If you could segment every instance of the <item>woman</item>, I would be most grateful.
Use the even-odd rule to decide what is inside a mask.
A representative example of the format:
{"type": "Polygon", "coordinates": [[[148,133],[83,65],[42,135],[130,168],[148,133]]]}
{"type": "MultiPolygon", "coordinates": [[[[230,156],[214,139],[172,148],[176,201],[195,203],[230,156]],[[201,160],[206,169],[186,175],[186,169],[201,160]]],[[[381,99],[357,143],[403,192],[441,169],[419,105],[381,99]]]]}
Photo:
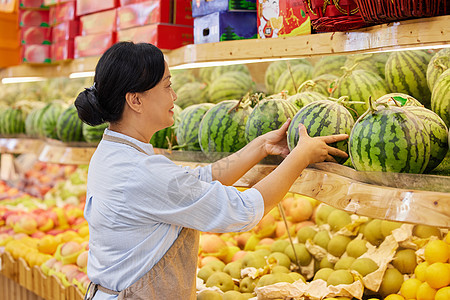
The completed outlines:
{"type": "Polygon", "coordinates": [[[294,181],[308,164],[332,159],[332,155],[347,157],[345,153],[326,144],[346,139],[347,135],[311,138],[301,126],[298,146],[289,153],[286,137],[289,120],[279,129],[258,137],[241,150],[223,159],[205,167],[193,169],[179,167],[162,155],[155,155],[149,141],[154,133],[173,124],[173,107],[177,97],[171,86],[169,69],[161,50],[150,44],[136,44],[129,42],[121,42],[114,45],[104,53],[97,64],[93,86],[79,94],[75,102],[80,119],[91,126],[106,122],[110,124],[90,161],[85,216],[89,224],[90,235],[88,265],[88,275],[93,284],[87,292],[88,299],[195,299],[195,285],[199,231],[217,232],[248,231],[282,199],[294,181]],[[248,190],[241,192],[230,186],[267,155],[282,155],[286,158],[274,171],[248,190]]]}

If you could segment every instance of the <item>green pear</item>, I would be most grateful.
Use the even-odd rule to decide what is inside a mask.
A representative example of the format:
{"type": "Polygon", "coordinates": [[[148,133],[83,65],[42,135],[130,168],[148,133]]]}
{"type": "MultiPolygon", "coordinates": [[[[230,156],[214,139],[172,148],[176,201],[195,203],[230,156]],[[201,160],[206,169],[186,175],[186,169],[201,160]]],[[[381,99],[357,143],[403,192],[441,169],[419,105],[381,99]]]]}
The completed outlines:
{"type": "Polygon", "coordinates": [[[314,274],[313,280],[320,279],[327,281],[328,278],[330,274],[334,272],[334,270],[330,268],[323,268],[319,270],[314,274]]]}
{"type": "Polygon", "coordinates": [[[368,258],[358,258],[351,264],[350,269],[356,271],[364,277],[365,276],[377,270],[378,266],[372,259],[368,258]]]}
{"type": "Polygon", "coordinates": [[[271,253],[272,252],[268,249],[262,248],[264,249],[258,249],[254,251],[256,253],[260,255],[265,258],[269,256],[271,253]]]}
{"type": "Polygon", "coordinates": [[[377,219],[372,219],[365,227],[364,232],[364,236],[371,244],[375,246],[379,246],[383,241],[384,237],[381,231],[381,220],[377,219]]]}
{"type": "Polygon", "coordinates": [[[275,265],[277,266],[273,266],[271,270],[271,273],[289,273],[290,271],[287,267],[279,265],[275,265]]]}
{"type": "MultiPolygon", "coordinates": [[[[307,247],[303,244],[296,243],[295,245],[294,243],[295,252],[297,256],[298,262],[301,266],[308,266],[311,261],[312,257],[311,255],[306,248],[307,247]]],[[[295,263],[296,264],[297,263],[292,245],[290,245],[285,249],[284,253],[290,258],[291,262],[295,263]]]]}
{"type": "Polygon", "coordinates": [[[435,236],[439,238],[440,239],[442,238],[441,231],[436,227],[425,225],[415,225],[413,229],[413,235],[414,235],[420,238],[428,238],[432,236],[435,236]]]}
{"type": "Polygon", "coordinates": [[[350,215],[346,212],[341,210],[336,209],[330,213],[327,219],[327,222],[330,226],[332,231],[337,231],[349,224],[351,223],[351,219],[350,215]]]}
{"type": "Polygon", "coordinates": [[[278,252],[274,252],[268,256],[267,261],[270,264],[275,264],[281,266],[285,266],[283,267],[289,268],[291,261],[289,257],[289,256],[284,253],[278,252]]]}
{"type": "Polygon", "coordinates": [[[367,241],[363,239],[354,239],[347,244],[346,251],[347,255],[352,257],[356,258],[367,252],[368,249],[366,245],[367,241]]]}
{"type": "Polygon", "coordinates": [[[197,300],[221,300],[223,299],[222,294],[217,291],[209,290],[202,290],[197,296],[197,300]]]}
{"type": "Polygon", "coordinates": [[[391,235],[392,231],[400,227],[401,227],[402,223],[398,222],[395,222],[386,220],[382,220],[381,223],[381,231],[383,236],[386,237],[390,235],[391,235]]]}
{"type": "Polygon", "coordinates": [[[347,270],[336,270],[330,274],[327,280],[327,285],[331,285],[335,286],[341,284],[350,284],[354,282],[354,279],[352,274],[347,270]]]}
{"type": "Polygon", "coordinates": [[[241,273],[242,265],[241,261],[235,261],[229,263],[224,267],[223,272],[227,273],[228,274],[233,278],[240,279],[241,277],[241,273]]]}
{"type": "Polygon", "coordinates": [[[315,214],[315,223],[318,225],[322,225],[326,223],[329,215],[332,211],[336,210],[336,209],[330,206],[326,205],[321,205],[317,210],[315,214]]]}
{"type": "Polygon", "coordinates": [[[219,287],[223,292],[225,292],[229,290],[234,290],[234,282],[231,276],[224,272],[219,272],[221,271],[217,272],[216,272],[210,276],[209,277],[206,282],[206,287],[210,287],[215,286],[219,287]]]}
{"type": "Polygon", "coordinates": [[[306,280],[302,274],[295,272],[291,272],[287,274],[292,277],[290,278],[293,278],[294,282],[300,280],[302,280],[305,284],[306,280]]]}
{"type": "Polygon", "coordinates": [[[242,294],[245,298],[243,299],[247,299],[246,300],[251,298],[255,298],[253,297],[257,296],[252,293],[245,292],[247,293],[242,293],[242,294]]]}
{"type": "Polygon", "coordinates": [[[287,240],[280,239],[282,240],[277,240],[273,243],[272,244],[270,250],[272,252],[284,252],[285,248],[289,245],[290,245],[290,242],[287,240]]]}
{"type": "Polygon", "coordinates": [[[197,276],[197,277],[201,278],[205,283],[209,277],[214,273],[217,271],[210,266],[206,266],[208,265],[204,266],[198,271],[197,276]]]}
{"type": "Polygon", "coordinates": [[[292,277],[285,273],[277,273],[275,274],[269,274],[263,275],[260,279],[257,284],[257,287],[260,287],[274,284],[280,282],[284,282],[293,283],[294,281],[294,279],[292,277]]]}
{"type": "Polygon", "coordinates": [[[397,251],[393,259],[392,264],[395,268],[399,270],[402,274],[410,274],[414,273],[414,271],[417,265],[417,260],[415,251],[411,249],[403,249],[405,250],[401,250],[397,251]]]}
{"type": "Polygon", "coordinates": [[[266,265],[266,261],[264,257],[260,254],[255,252],[248,252],[242,259],[242,268],[253,267],[259,269],[257,268],[262,268],[266,265]]]}
{"type": "Polygon", "coordinates": [[[319,246],[325,249],[326,250],[328,246],[330,239],[329,233],[325,230],[321,230],[323,231],[320,231],[314,236],[313,241],[314,244],[319,246]]]}
{"type": "Polygon", "coordinates": [[[255,287],[259,280],[259,278],[253,279],[250,277],[244,277],[244,278],[240,280],[240,284],[239,285],[241,294],[242,293],[253,293],[255,287]]]}
{"type": "Polygon", "coordinates": [[[238,291],[236,291],[232,290],[234,291],[229,291],[225,292],[222,296],[223,298],[221,299],[226,300],[246,300],[247,298],[238,291]]]}
{"type": "Polygon", "coordinates": [[[325,268],[329,268],[334,269],[334,265],[336,264],[330,262],[328,259],[329,258],[325,256],[321,261],[320,260],[319,267],[320,269],[325,268]]]}
{"type": "Polygon", "coordinates": [[[216,260],[208,262],[205,266],[211,266],[214,271],[222,271],[224,269],[225,265],[225,263],[219,260],[216,260]]]}
{"type": "Polygon", "coordinates": [[[355,258],[353,257],[347,256],[349,257],[344,257],[338,260],[335,264],[334,269],[337,270],[348,270],[353,262],[355,261],[355,258]]]}
{"type": "Polygon", "coordinates": [[[395,268],[387,268],[384,275],[379,289],[378,292],[381,296],[386,297],[386,296],[391,294],[395,294],[399,291],[402,284],[404,280],[403,275],[395,268]]]}
{"type": "Polygon", "coordinates": [[[317,231],[310,226],[305,226],[301,228],[300,228],[297,233],[297,238],[299,243],[304,243],[309,239],[313,239],[317,232],[317,231]]]}
{"type": "Polygon", "coordinates": [[[340,257],[346,250],[347,244],[351,241],[350,237],[341,235],[334,235],[330,240],[327,246],[328,252],[332,255],[336,257],[340,257]]]}

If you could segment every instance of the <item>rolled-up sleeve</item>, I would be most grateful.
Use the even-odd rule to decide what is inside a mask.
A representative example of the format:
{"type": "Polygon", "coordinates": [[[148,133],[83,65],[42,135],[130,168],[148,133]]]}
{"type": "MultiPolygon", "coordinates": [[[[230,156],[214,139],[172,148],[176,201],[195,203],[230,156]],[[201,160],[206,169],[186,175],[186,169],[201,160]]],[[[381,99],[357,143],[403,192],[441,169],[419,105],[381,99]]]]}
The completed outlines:
{"type": "Polygon", "coordinates": [[[262,196],[257,189],[249,189],[243,192],[238,191],[235,187],[226,186],[217,181],[211,181],[211,166],[193,169],[181,168],[163,156],[155,155],[145,159],[136,170],[132,181],[127,183],[136,195],[127,195],[134,199],[132,208],[139,217],[146,218],[156,222],[162,222],[195,229],[202,231],[217,232],[247,231],[256,225],[263,216],[264,204],[262,196]]]}

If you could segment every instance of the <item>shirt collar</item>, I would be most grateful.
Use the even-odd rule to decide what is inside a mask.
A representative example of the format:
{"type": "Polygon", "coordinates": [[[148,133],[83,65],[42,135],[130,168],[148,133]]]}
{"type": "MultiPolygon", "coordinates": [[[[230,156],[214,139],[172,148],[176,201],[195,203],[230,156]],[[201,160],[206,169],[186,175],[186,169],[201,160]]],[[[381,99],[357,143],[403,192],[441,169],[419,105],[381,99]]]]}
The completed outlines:
{"type": "Polygon", "coordinates": [[[130,142],[134,143],[135,144],[143,150],[149,155],[153,155],[154,154],[154,150],[152,145],[149,143],[145,143],[138,140],[129,136],[106,128],[104,132],[104,134],[108,135],[125,139],[130,142]]]}

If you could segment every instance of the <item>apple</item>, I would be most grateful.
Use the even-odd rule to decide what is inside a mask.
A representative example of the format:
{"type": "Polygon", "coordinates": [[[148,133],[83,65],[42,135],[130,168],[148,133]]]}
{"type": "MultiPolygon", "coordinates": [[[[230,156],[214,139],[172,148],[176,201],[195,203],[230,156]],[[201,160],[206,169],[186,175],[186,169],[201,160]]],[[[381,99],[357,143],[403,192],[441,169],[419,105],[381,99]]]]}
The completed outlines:
{"type": "MultiPolygon", "coordinates": [[[[286,223],[285,225],[284,221],[278,221],[276,222],[275,237],[278,238],[287,238],[288,236],[286,228],[286,223]]],[[[287,225],[289,229],[289,233],[292,235],[290,236],[294,236],[295,232],[295,227],[292,222],[291,222],[288,220],[286,220],[287,225]]]]}
{"type": "Polygon", "coordinates": [[[243,250],[239,250],[241,251],[237,251],[233,256],[232,261],[238,261],[242,259],[248,252],[243,250]]]}
{"type": "Polygon", "coordinates": [[[225,241],[215,234],[202,234],[200,237],[200,248],[201,252],[205,255],[210,255],[218,257],[219,259],[223,259],[227,256],[228,252],[228,247],[225,241]]]}
{"type": "Polygon", "coordinates": [[[210,262],[215,261],[220,261],[221,263],[221,260],[214,256],[208,256],[204,257],[200,257],[199,260],[199,266],[200,268],[204,266],[210,262]]]}
{"type": "Polygon", "coordinates": [[[340,257],[346,250],[347,245],[348,245],[351,240],[350,237],[342,235],[334,235],[330,240],[327,246],[328,252],[332,255],[336,257],[340,257]]]}
{"type": "Polygon", "coordinates": [[[227,273],[218,271],[209,276],[206,282],[206,286],[209,287],[216,286],[220,288],[223,292],[225,292],[229,290],[234,290],[234,282],[231,276],[227,273]]]}
{"type": "Polygon", "coordinates": [[[252,230],[255,236],[260,239],[267,237],[270,237],[274,235],[277,225],[275,218],[272,214],[266,214],[260,221],[252,230]]]}
{"type": "Polygon", "coordinates": [[[34,215],[28,214],[27,215],[23,215],[19,217],[18,221],[14,224],[13,228],[16,233],[24,233],[28,235],[30,235],[37,231],[37,223],[33,216],[34,215]]]}
{"type": "Polygon", "coordinates": [[[88,255],[88,251],[85,251],[78,255],[76,264],[81,268],[86,268],[87,266],[88,255]]]}
{"type": "Polygon", "coordinates": [[[310,201],[300,196],[299,197],[295,197],[291,202],[286,212],[286,215],[291,217],[292,222],[296,223],[299,222],[307,220],[311,217],[313,210],[313,208],[310,201]]]}
{"type": "Polygon", "coordinates": [[[341,284],[351,284],[355,281],[351,273],[347,270],[336,270],[329,274],[329,275],[327,279],[327,285],[331,285],[335,286],[341,284]]]}
{"type": "Polygon", "coordinates": [[[302,228],[306,226],[312,226],[316,225],[313,221],[307,220],[309,221],[304,221],[300,222],[295,225],[295,231],[296,233],[302,228]]]}
{"type": "Polygon", "coordinates": [[[358,258],[351,264],[350,269],[356,271],[364,277],[368,274],[372,273],[378,269],[378,266],[372,259],[368,258],[358,258]]]}
{"type": "Polygon", "coordinates": [[[61,256],[66,256],[71,255],[80,251],[82,248],[81,244],[80,244],[76,242],[70,241],[65,243],[64,243],[61,248],[61,256]]]}
{"type": "Polygon", "coordinates": [[[240,249],[244,249],[245,246],[248,240],[252,235],[252,233],[250,232],[244,232],[240,234],[235,236],[235,239],[237,243],[237,245],[240,249]]]}

